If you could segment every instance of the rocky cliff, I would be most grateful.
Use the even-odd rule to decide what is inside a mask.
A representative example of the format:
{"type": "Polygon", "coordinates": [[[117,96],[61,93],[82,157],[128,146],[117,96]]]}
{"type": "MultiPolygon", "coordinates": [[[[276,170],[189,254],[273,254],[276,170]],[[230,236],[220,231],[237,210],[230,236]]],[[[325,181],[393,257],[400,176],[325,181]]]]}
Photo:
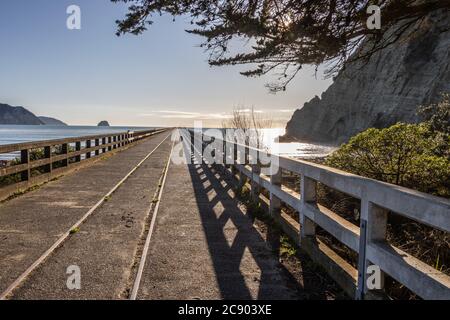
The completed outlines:
{"type": "Polygon", "coordinates": [[[97,126],[104,127],[109,127],[110,125],[108,121],[102,120],[104,121],[99,122],[97,126]]]}
{"type": "Polygon", "coordinates": [[[23,107],[15,107],[5,104],[0,104],[0,124],[17,125],[43,125],[44,123],[37,117],[32,113],[23,107]]]}
{"type": "Polygon", "coordinates": [[[16,107],[6,104],[0,103],[0,125],[68,125],[63,122],[59,120],[53,118],[45,117],[39,117],[34,114],[25,108],[20,106],[16,107]]]}
{"type": "Polygon", "coordinates": [[[430,15],[428,28],[415,33],[413,37],[403,39],[374,55],[367,64],[357,63],[350,65],[335,78],[333,84],[323,93],[321,98],[317,97],[304,104],[303,108],[296,111],[287,126],[286,136],[303,141],[334,143],[341,143],[346,141],[354,135],[370,127],[380,128],[389,126],[397,122],[414,122],[418,121],[416,113],[418,106],[439,100],[441,92],[450,92],[450,31],[444,31],[450,24],[450,12],[430,15]]]}

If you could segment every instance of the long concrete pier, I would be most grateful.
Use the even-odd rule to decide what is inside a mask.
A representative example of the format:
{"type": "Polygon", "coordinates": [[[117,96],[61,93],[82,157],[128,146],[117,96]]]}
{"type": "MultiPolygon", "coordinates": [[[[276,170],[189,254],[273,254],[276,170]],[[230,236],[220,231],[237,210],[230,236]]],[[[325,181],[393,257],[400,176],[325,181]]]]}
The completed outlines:
{"type": "MultiPolygon", "coordinates": [[[[313,225],[324,227],[353,249],[375,244],[360,242],[360,230],[322,208],[301,202],[301,195],[287,189],[274,177],[267,179],[253,167],[236,163],[232,165],[208,164],[198,157],[193,132],[187,131],[172,135],[176,130],[147,133],[139,139],[116,139],[122,144],[114,151],[114,138],[100,137],[95,147],[87,146],[87,151],[94,153],[88,164],[70,170],[69,162],[63,176],[6,201],[0,204],[0,298],[7,299],[323,299],[370,297],[369,289],[358,284],[358,272],[321,242],[315,241],[313,225]],[[274,222],[267,224],[253,216],[239,198],[236,189],[248,182],[253,195],[259,197],[263,187],[271,193],[268,205],[269,213],[273,215],[274,222]],[[281,201],[296,206],[304,213],[299,224],[280,210],[281,201]],[[280,241],[288,236],[299,246],[297,255],[287,256],[280,253],[280,241]],[[73,266],[79,269],[81,287],[73,289],[68,284],[73,266]],[[171,162],[171,154],[181,151],[186,163],[171,162]]],[[[365,259],[380,259],[382,252],[390,256],[380,261],[386,273],[397,263],[403,268],[414,266],[416,271],[405,269],[405,280],[414,290],[418,280],[429,285],[427,289],[417,289],[427,297],[446,297],[450,289],[448,277],[437,271],[433,273],[410,257],[403,263],[397,261],[398,257],[384,244],[378,244],[365,259]]],[[[284,169],[308,168],[307,178],[317,177],[337,188],[351,188],[350,184],[340,184],[341,172],[326,173],[327,169],[293,161],[281,160],[284,169]],[[326,170],[320,176],[313,170],[326,170]]],[[[421,205],[427,202],[429,210],[448,210],[448,203],[434,198],[429,199],[413,192],[409,198],[421,205]]],[[[441,228],[446,228],[449,217],[436,217],[426,219],[442,219],[441,228]]],[[[84,153],[82,148],[75,155],[66,150],[66,159],[84,153]]],[[[361,178],[346,176],[361,185],[361,178]]],[[[34,167],[31,160],[27,168],[34,167]]],[[[53,142],[46,142],[46,148],[53,142]]]]}

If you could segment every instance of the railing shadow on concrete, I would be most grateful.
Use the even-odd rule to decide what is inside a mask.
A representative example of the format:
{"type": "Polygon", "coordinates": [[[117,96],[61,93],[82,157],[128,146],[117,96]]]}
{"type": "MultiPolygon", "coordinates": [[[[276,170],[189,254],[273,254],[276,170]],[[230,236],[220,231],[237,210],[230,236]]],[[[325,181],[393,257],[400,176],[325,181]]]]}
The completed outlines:
{"type": "MultiPolygon", "coordinates": [[[[264,187],[270,194],[270,213],[288,235],[317,262],[321,264],[346,292],[357,299],[372,298],[376,296],[367,286],[367,267],[374,264],[381,269],[382,275],[387,274],[424,299],[450,299],[450,277],[398,248],[389,244],[386,239],[388,213],[393,212],[415,221],[446,232],[450,232],[450,201],[445,199],[398,186],[351,174],[343,171],[309,162],[270,154],[264,151],[211,137],[202,138],[199,144],[204,146],[212,142],[221,146],[220,154],[224,155],[222,163],[230,165],[232,171],[239,174],[241,180],[251,182],[253,196],[259,200],[260,189],[264,187]],[[332,211],[317,203],[316,187],[318,183],[361,200],[361,211],[360,226],[355,226],[332,211]],[[358,270],[354,268],[316,237],[316,226],[319,226],[340,242],[358,254],[358,270]],[[281,169],[300,175],[301,194],[281,185],[281,169]],[[261,168],[254,156],[276,159],[280,169],[275,175],[267,176],[261,174],[261,168]],[[299,214],[299,223],[281,212],[281,202],[295,209],[299,214]]],[[[198,137],[193,130],[188,129],[189,134],[184,136],[193,144],[198,137]]]]}
{"type": "Polygon", "coordinates": [[[0,154],[17,154],[18,160],[11,162],[5,162],[0,168],[0,178],[2,182],[0,186],[0,201],[35,186],[53,179],[98,159],[106,154],[121,150],[141,140],[165,130],[154,129],[142,131],[133,132],[131,131],[60,139],[4,145],[0,145],[0,154]],[[33,151],[41,150],[42,156],[37,159],[33,159],[33,151]]]}
{"type": "Polygon", "coordinates": [[[280,234],[271,227],[267,231],[267,240],[263,239],[261,235],[254,225],[253,220],[244,212],[237,197],[230,195],[230,189],[239,182],[230,175],[219,175],[215,167],[204,163],[195,164],[195,159],[192,159],[193,164],[189,164],[188,168],[194,188],[195,197],[198,205],[203,227],[219,287],[223,299],[296,299],[300,298],[323,299],[327,297],[327,286],[318,282],[324,281],[311,270],[312,264],[303,262],[300,266],[304,275],[302,283],[298,282],[295,278],[278,260],[279,255],[276,250],[280,244],[280,234]],[[258,270],[260,279],[245,279],[240,268],[253,264],[258,270]],[[237,230],[231,245],[225,234],[230,231],[226,228],[231,223],[237,230]],[[246,281],[258,281],[258,291],[256,296],[252,296],[252,291],[246,281]],[[285,284],[290,283],[291,289],[287,290],[285,284]],[[219,206],[221,210],[220,215],[215,211],[219,206]],[[244,253],[248,249],[248,256],[244,253]]]}

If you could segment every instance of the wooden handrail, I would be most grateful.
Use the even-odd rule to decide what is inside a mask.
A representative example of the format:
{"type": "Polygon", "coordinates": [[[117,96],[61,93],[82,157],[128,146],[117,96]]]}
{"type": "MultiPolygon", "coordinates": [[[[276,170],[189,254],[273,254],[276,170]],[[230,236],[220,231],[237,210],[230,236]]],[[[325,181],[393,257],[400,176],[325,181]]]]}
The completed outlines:
{"type": "Polygon", "coordinates": [[[20,181],[7,185],[0,186],[0,200],[4,199],[18,191],[44,181],[51,179],[54,175],[52,172],[55,163],[62,162],[62,168],[58,168],[57,174],[62,174],[64,170],[74,165],[99,156],[112,151],[123,148],[128,145],[155,134],[165,131],[167,129],[153,129],[150,130],[122,132],[85,136],[67,138],[5,145],[0,145],[0,153],[19,153],[20,157],[21,163],[0,168],[0,178],[13,175],[20,174],[20,181]],[[44,154],[43,158],[31,161],[30,156],[35,149],[44,149],[44,154]],[[61,154],[52,154],[52,147],[61,146],[61,154]],[[38,168],[44,168],[38,174],[37,178],[33,177],[33,170],[38,168]],[[69,144],[75,144],[74,150],[70,150],[69,144]],[[84,143],[85,147],[81,148],[84,143]]]}
{"type": "MultiPolygon", "coordinates": [[[[269,206],[271,215],[288,229],[288,235],[292,235],[294,229],[299,239],[293,239],[313,255],[320,251],[318,246],[312,248],[310,239],[315,238],[315,227],[320,226],[340,242],[358,254],[359,259],[357,277],[346,292],[354,292],[356,299],[371,295],[366,285],[367,267],[371,264],[376,264],[385,272],[420,296],[427,299],[450,299],[450,277],[443,273],[427,265],[418,259],[387,243],[386,238],[386,231],[388,212],[392,211],[413,220],[450,233],[450,200],[398,186],[359,176],[329,167],[305,161],[270,154],[267,152],[233,142],[210,137],[203,138],[196,143],[204,148],[213,140],[224,149],[220,151],[225,154],[226,148],[232,146],[233,150],[233,158],[231,162],[232,172],[239,172],[242,181],[250,180],[252,188],[252,196],[258,198],[261,186],[270,193],[269,206]],[[317,183],[322,183],[330,188],[347,194],[361,200],[361,211],[360,226],[354,225],[330,210],[317,203],[316,190],[317,183]],[[263,154],[265,158],[272,156],[280,169],[275,175],[280,175],[281,169],[299,174],[301,182],[301,195],[281,185],[279,177],[268,177],[261,174],[257,162],[248,165],[248,154],[263,154]],[[299,212],[300,226],[295,226],[282,217],[279,202],[284,202],[299,212]],[[237,155],[240,151],[245,153],[240,159],[247,159],[246,163],[239,163],[237,155]]],[[[192,130],[182,132],[183,139],[195,149],[196,136],[192,130]]],[[[339,284],[342,279],[342,271],[332,273],[336,275],[339,284]]],[[[348,274],[348,269],[352,267],[347,264],[343,273],[348,274]]],[[[219,165],[227,164],[227,158],[219,165]]],[[[198,153],[204,150],[193,150],[198,153]]],[[[334,264],[338,260],[332,259],[334,264]]],[[[351,273],[348,278],[353,279],[351,273]]]]}
{"type": "Polygon", "coordinates": [[[153,129],[151,130],[146,130],[131,132],[120,132],[97,135],[82,136],[59,139],[44,140],[40,141],[26,142],[21,143],[13,144],[0,145],[0,153],[9,153],[26,149],[35,149],[40,148],[51,145],[60,145],[64,144],[75,143],[79,141],[83,141],[99,139],[106,138],[114,136],[125,136],[128,134],[130,138],[136,135],[141,136],[145,134],[153,132],[158,129],[153,129]]]}

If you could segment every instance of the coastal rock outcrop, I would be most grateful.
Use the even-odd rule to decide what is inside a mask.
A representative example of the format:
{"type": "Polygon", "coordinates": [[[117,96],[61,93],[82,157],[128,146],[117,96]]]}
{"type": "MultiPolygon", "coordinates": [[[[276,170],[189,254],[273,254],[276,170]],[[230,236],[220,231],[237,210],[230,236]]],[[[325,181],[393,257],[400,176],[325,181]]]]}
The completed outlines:
{"type": "Polygon", "coordinates": [[[9,125],[43,125],[44,123],[36,116],[34,114],[23,107],[14,107],[7,104],[0,104],[0,124],[9,125]]]}
{"type": "Polygon", "coordinates": [[[39,117],[34,114],[25,108],[21,106],[17,106],[17,107],[6,104],[0,103],[0,125],[68,125],[63,122],[54,118],[48,117],[39,117]]]}
{"type": "Polygon", "coordinates": [[[111,125],[107,122],[109,121],[103,121],[99,122],[97,126],[102,127],[108,127],[111,125]]]}
{"type": "Polygon", "coordinates": [[[399,121],[413,123],[418,121],[417,108],[422,105],[438,101],[442,93],[450,92],[450,32],[447,28],[450,24],[450,12],[444,13],[440,12],[429,16],[428,28],[416,32],[413,36],[399,41],[374,55],[366,65],[360,62],[350,65],[336,76],[332,85],[322,94],[321,98],[315,97],[294,113],[286,128],[286,138],[291,138],[303,141],[339,144],[346,141],[354,135],[371,127],[381,128],[389,126],[399,121]]]}

